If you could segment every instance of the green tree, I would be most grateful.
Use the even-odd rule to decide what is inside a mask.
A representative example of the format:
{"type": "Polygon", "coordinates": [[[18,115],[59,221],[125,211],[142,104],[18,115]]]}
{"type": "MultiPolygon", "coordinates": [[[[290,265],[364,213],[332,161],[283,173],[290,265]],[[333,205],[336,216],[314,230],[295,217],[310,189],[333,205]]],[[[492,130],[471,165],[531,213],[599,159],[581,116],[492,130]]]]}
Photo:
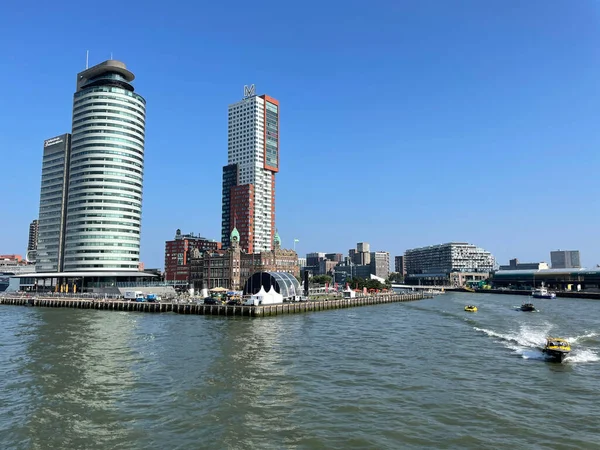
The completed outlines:
{"type": "Polygon", "coordinates": [[[331,283],[332,279],[332,277],[328,275],[315,275],[317,276],[313,276],[311,280],[313,284],[322,284],[331,283]]]}
{"type": "Polygon", "coordinates": [[[386,286],[384,284],[377,280],[371,280],[373,279],[366,281],[366,286],[368,290],[374,289],[377,290],[382,290],[386,288],[386,286]]]}
{"type": "Polygon", "coordinates": [[[363,279],[359,277],[353,277],[355,278],[350,278],[347,282],[350,288],[353,289],[362,289],[367,286],[366,285],[366,280],[363,279]]]}
{"type": "Polygon", "coordinates": [[[404,278],[402,274],[401,273],[393,272],[389,274],[388,280],[391,282],[397,282],[401,283],[404,282],[404,278]]]}

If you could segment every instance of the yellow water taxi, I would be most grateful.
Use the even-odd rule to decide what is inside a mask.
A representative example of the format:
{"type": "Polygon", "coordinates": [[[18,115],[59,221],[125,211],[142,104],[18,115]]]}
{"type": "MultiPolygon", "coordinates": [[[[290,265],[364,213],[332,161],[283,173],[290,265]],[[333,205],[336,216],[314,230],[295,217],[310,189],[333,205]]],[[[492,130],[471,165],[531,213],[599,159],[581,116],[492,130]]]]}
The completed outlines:
{"type": "Polygon", "coordinates": [[[464,310],[468,312],[477,312],[477,307],[473,305],[468,305],[466,306],[465,306],[464,310]]]}
{"type": "Polygon", "coordinates": [[[555,338],[549,337],[546,339],[546,343],[542,351],[551,359],[560,362],[569,354],[571,350],[569,342],[565,339],[561,338],[555,338]]]}

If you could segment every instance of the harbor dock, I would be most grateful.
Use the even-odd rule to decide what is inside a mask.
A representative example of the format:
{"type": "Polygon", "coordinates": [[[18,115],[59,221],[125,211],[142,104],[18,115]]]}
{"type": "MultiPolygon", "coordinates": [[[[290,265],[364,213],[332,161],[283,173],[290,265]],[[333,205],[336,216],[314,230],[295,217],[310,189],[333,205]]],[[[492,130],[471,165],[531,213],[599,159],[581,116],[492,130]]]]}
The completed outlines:
{"type": "Polygon", "coordinates": [[[410,294],[385,294],[343,299],[321,300],[314,300],[256,306],[218,305],[208,305],[192,303],[159,302],[155,303],[123,301],[112,301],[84,299],[11,296],[0,298],[0,305],[11,305],[56,308],[68,308],[157,313],[164,313],[171,312],[179,314],[223,316],[232,317],[262,317],[321,311],[389,303],[414,301],[433,297],[429,293],[412,293],[410,294]]]}
{"type": "MultiPolygon", "coordinates": [[[[592,299],[600,300],[600,292],[593,292],[571,291],[552,291],[556,293],[557,298],[569,298],[592,299]]],[[[516,295],[531,296],[531,289],[527,290],[519,290],[497,289],[478,289],[474,291],[474,293],[483,294],[493,294],[516,295]]]]}

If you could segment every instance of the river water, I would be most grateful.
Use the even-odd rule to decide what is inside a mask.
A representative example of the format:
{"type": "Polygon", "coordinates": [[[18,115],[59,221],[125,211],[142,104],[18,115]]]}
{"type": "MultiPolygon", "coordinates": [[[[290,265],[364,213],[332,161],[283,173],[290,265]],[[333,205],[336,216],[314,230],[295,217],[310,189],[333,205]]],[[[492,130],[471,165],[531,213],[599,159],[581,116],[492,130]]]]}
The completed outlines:
{"type": "Polygon", "coordinates": [[[427,300],[259,319],[0,306],[0,440],[3,449],[396,449],[427,448],[486,449],[600,449],[600,410],[596,397],[600,384],[600,301],[577,299],[536,300],[541,312],[527,313],[515,311],[525,297],[485,294],[449,293],[427,300]],[[573,352],[562,365],[546,361],[538,349],[547,334],[570,338],[573,352]],[[477,304],[478,313],[463,312],[466,303],[477,304]]]}

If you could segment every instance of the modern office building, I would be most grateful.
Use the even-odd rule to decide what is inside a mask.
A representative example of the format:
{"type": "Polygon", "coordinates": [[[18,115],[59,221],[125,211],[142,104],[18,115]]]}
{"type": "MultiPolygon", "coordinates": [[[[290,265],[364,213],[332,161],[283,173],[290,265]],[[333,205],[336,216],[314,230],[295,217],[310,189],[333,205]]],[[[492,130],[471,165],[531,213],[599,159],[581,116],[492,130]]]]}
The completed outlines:
{"type": "Polygon", "coordinates": [[[36,266],[36,272],[58,272],[63,271],[64,233],[66,215],[71,145],[71,134],[64,134],[44,141],[38,227],[36,266]]]}
{"type": "Polygon", "coordinates": [[[454,279],[463,284],[468,281],[475,281],[487,278],[494,269],[496,264],[493,255],[489,252],[472,244],[455,242],[407,250],[404,254],[407,274],[406,282],[416,284],[450,284],[454,279]],[[455,277],[451,274],[462,274],[455,277]]]}
{"type": "Polygon", "coordinates": [[[390,266],[390,257],[389,252],[382,251],[370,252],[370,273],[378,277],[385,279],[389,278],[390,266]]]}
{"type": "Polygon", "coordinates": [[[38,237],[37,273],[32,276],[36,289],[53,290],[64,289],[68,292],[99,289],[109,286],[116,287],[119,282],[130,284],[140,280],[154,280],[156,275],[139,272],[139,260],[145,133],[145,99],[135,92],[132,83],[134,76],[121,61],[109,60],[77,73],[76,88],[73,101],[72,132],[45,141],[44,146],[38,237]]]}
{"type": "Polygon", "coordinates": [[[275,234],[275,174],[279,172],[279,101],[267,95],[257,96],[253,85],[244,87],[244,99],[229,106],[228,111],[228,163],[223,170],[222,225],[222,243],[225,248],[230,246],[230,233],[234,228],[238,230],[240,237],[239,246],[248,253],[268,251],[272,248],[275,234]]]}
{"type": "Polygon", "coordinates": [[[135,77],[122,62],[109,60],[78,73],[73,106],[73,117],[66,226],[65,230],[64,271],[89,270],[137,270],[139,261],[145,132],[146,100],[135,92],[131,83],[135,77]]]}
{"type": "Polygon", "coordinates": [[[186,234],[182,234],[180,229],[176,229],[175,239],[165,242],[165,270],[164,279],[168,281],[173,281],[185,283],[189,283],[190,277],[190,257],[193,250],[197,249],[201,252],[213,252],[221,249],[221,244],[222,243],[199,236],[195,236],[194,233],[186,234]]]}
{"type": "Polygon", "coordinates": [[[551,251],[551,265],[553,269],[577,268],[581,268],[580,256],[580,252],[577,250],[558,250],[556,251],[551,251]]]}
{"type": "Polygon", "coordinates": [[[399,256],[395,256],[395,272],[400,274],[403,278],[406,274],[406,269],[405,260],[403,255],[399,256]]]}
{"type": "Polygon", "coordinates": [[[26,257],[27,261],[32,262],[30,263],[35,263],[37,254],[38,229],[38,220],[36,219],[30,223],[29,229],[28,242],[26,257]]]}

